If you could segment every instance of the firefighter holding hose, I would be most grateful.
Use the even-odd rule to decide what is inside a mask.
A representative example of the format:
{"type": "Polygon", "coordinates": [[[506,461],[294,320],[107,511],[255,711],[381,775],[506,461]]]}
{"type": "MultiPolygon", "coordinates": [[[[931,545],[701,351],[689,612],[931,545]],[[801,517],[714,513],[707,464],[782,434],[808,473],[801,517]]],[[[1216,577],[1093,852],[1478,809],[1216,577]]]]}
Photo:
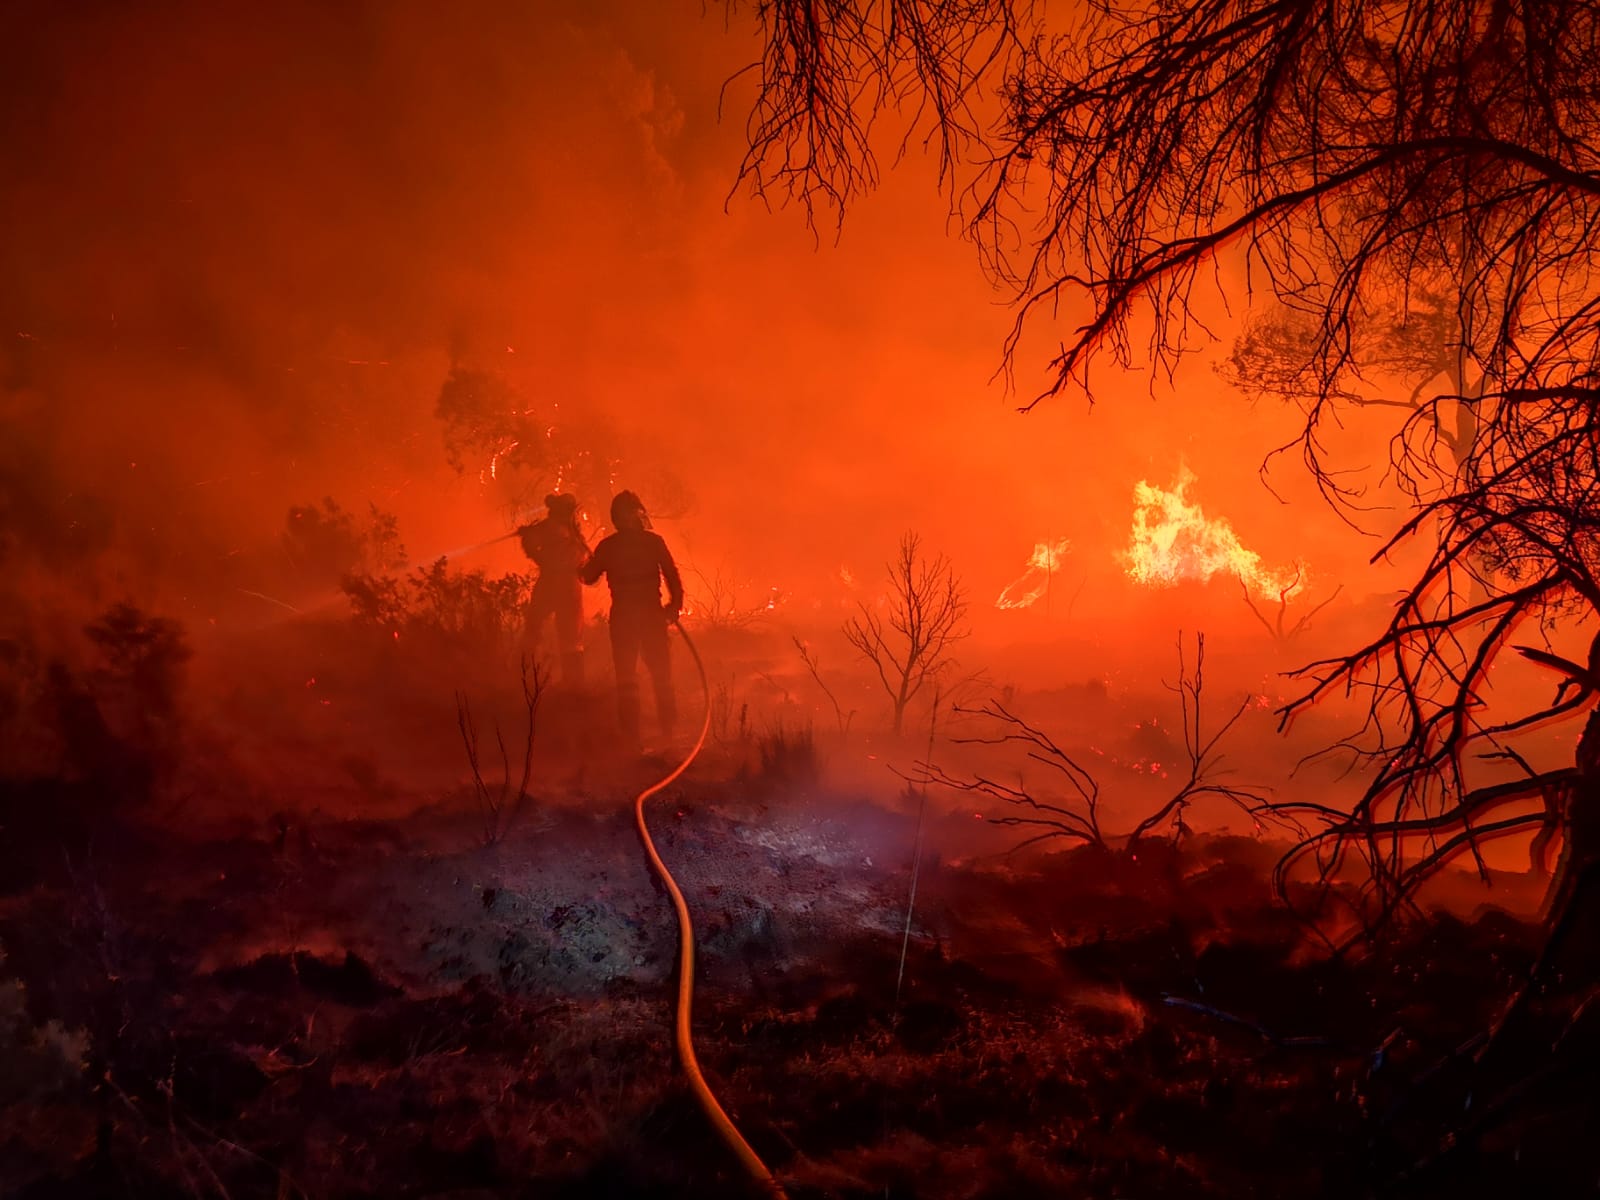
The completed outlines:
{"type": "Polygon", "coordinates": [[[675,722],[675,703],[670,671],[669,628],[681,612],[684,596],[681,578],[664,540],[651,529],[645,507],[636,494],[625,490],[614,497],[610,509],[614,532],[600,542],[579,573],[584,583],[595,584],[605,576],[611,595],[610,629],[621,731],[629,748],[641,746],[638,662],[642,658],[653,683],[657,717],[664,737],[671,738],[675,722]],[[663,581],[668,594],[664,605],[660,594],[663,581]]]}
{"type": "Polygon", "coordinates": [[[567,493],[553,493],[545,497],[547,516],[515,530],[525,554],[538,566],[538,574],[525,615],[525,636],[530,652],[537,652],[545,624],[553,618],[560,656],[562,681],[574,687],[582,683],[582,591],[579,574],[590,553],[578,522],[576,497],[567,493]]]}

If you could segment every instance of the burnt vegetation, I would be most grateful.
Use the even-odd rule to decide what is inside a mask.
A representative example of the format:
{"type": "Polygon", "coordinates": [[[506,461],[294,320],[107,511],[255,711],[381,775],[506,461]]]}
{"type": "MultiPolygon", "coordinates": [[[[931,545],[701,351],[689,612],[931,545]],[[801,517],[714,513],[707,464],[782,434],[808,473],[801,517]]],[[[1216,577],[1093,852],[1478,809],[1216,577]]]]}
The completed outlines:
{"type": "Polygon", "coordinates": [[[1027,830],[1029,834],[1016,848],[1061,838],[1107,851],[1115,846],[1135,855],[1147,836],[1169,836],[1174,843],[1193,833],[1185,818],[1192,805],[1220,799],[1240,809],[1258,830],[1263,819],[1285,823],[1281,810],[1259,791],[1230,781],[1221,746],[1252,700],[1247,694],[1221,722],[1207,723],[1203,702],[1205,679],[1205,638],[1198,633],[1188,651],[1181,636],[1177,645],[1178,682],[1165,685],[1178,699],[1183,761],[1171,763],[1180,782],[1176,790],[1141,817],[1126,832],[1109,833],[1101,825],[1101,785],[1077,754],[1061,745],[1058,739],[994,700],[975,710],[955,710],[981,718],[994,732],[951,739],[956,744],[1008,747],[1020,751],[1022,762],[1006,764],[1015,772],[1016,784],[982,774],[961,777],[928,763],[929,779],[947,787],[1001,801],[1014,811],[990,819],[994,824],[1027,830]],[[1048,767],[1054,785],[1047,794],[1025,781],[1028,765],[1048,767]]]}
{"type": "Polygon", "coordinates": [[[1040,401],[1095,388],[1097,365],[1145,365],[1167,375],[1211,334],[1204,316],[1224,270],[1241,270],[1258,316],[1235,349],[1230,373],[1303,408],[1303,433],[1291,446],[1331,503],[1362,520],[1365,481],[1331,451],[1326,435],[1350,405],[1397,410],[1386,479],[1413,507],[1386,545],[1436,544],[1385,625],[1360,646],[1305,668],[1306,693],[1283,709],[1285,722],[1332,693],[1365,696],[1369,719],[1344,745],[1371,769],[1366,789],[1346,807],[1279,802],[1278,812],[1310,829],[1277,869],[1282,895],[1310,873],[1316,921],[1335,903],[1354,913],[1340,949],[1380,940],[1413,915],[1418,887],[1451,858],[1474,859],[1484,838],[1541,827],[1564,845],[1549,898],[1546,952],[1507,1017],[1459,1062],[1459,1074],[1494,1088],[1540,1084],[1570,1068],[1551,1047],[1569,1045],[1600,980],[1592,929],[1600,917],[1595,648],[1562,651],[1600,616],[1594,540],[1600,326],[1591,279],[1600,245],[1600,96],[1588,65],[1600,47],[1600,12],[1593,5],[1507,0],[1479,4],[1257,3],[1247,1],[1049,11],[1030,5],[769,5],[747,176],[758,191],[843,208],[875,180],[875,133],[885,115],[909,113],[901,133],[939,147],[944,179],[992,276],[1018,300],[1007,368],[1031,324],[1071,314],[1040,401]],[[1519,655],[1551,670],[1553,699],[1524,712],[1491,695],[1491,676],[1519,655]],[[1565,718],[1583,727],[1572,762],[1533,763],[1516,746],[1517,734],[1565,718]]]}

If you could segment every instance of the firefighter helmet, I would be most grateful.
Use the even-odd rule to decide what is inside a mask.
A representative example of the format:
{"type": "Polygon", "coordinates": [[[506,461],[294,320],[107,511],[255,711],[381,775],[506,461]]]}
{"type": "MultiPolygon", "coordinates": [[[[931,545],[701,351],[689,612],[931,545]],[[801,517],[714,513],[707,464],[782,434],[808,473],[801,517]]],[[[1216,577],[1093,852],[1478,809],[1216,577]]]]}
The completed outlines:
{"type": "Polygon", "coordinates": [[[624,490],[613,497],[610,508],[611,522],[614,528],[621,528],[626,525],[635,522],[648,528],[647,514],[644,504],[636,494],[630,490],[624,490]]]}

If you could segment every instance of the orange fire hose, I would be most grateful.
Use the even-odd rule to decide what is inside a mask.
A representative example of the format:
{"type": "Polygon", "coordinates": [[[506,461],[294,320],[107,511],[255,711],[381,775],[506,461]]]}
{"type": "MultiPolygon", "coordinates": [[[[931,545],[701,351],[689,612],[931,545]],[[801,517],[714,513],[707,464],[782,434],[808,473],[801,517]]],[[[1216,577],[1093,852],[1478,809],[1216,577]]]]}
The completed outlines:
{"type": "Polygon", "coordinates": [[[727,1143],[754,1182],[770,1196],[783,1200],[785,1194],[780,1185],[719,1104],[699,1066],[692,1041],[691,1016],[694,969],[694,936],[691,918],[684,896],[658,852],[650,834],[644,814],[644,802],[676,781],[688,768],[704,746],[709,730],[711,712],[709,686],[705,667],[687,631],[679,624],[678,629],[698,669],[705,698],[705,711],[699,735],[686,757],[668,774],[639,793],[635,802],[636,825],[651,866],[668,890],[677,915],[680,932],[679,976],[676,1024],[676,1050],[696,1099],[719,1136],[727,1143]]]}

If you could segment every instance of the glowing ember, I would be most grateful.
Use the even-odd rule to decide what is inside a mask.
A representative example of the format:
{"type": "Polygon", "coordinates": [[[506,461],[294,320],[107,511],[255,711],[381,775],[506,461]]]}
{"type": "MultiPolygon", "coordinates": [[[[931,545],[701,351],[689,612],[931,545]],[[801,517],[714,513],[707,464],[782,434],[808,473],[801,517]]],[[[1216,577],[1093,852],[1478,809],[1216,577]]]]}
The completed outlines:
{"type": "Polygon", "coordinates": [[[1070,549],[1070,541],[1064,537],[1051,542],[1042,542],[1035,545],[1026,570],[1021,576],[1003,589],[995,603],[996,608],[1013,609],[1029,607],[1047,594],[1053,578],[1062,568],[1064,559],[1070,549]]]}
{"type": "MultiPolygon", "coordinates": [[[[516,450],[520,443],[517,439],[511,439],[508,444],[503,445],[494,451],[489,461],[487,469],[487,475],[489,479],[498,478],[497,468],[499,460],[504,456],[516,450]]],[[[487,482],[482,472],[480,472],[480,482],[487,482]]]]}
{"type": "Polygon", "coordinates": [[[1191,502],[1184,493],[1195,477],[1187,467],[1181,467],[1174,487],[1168,491],[1142,480],[1135,487],[1135,509],[1129,547],[1123,554],[1127,574],[1136,581],[1153,587],[1170,587],[1187,578],[1206,582],[1219,572],[1240,579],[1247,589],[1265,598],[1280,600],[1301,588],[1305,575],[1304,566],[1276,571],[1264,568],[1258,554],[1244,546],[1226,518],[1208,519],[1199,505],[1191,502]]]}

